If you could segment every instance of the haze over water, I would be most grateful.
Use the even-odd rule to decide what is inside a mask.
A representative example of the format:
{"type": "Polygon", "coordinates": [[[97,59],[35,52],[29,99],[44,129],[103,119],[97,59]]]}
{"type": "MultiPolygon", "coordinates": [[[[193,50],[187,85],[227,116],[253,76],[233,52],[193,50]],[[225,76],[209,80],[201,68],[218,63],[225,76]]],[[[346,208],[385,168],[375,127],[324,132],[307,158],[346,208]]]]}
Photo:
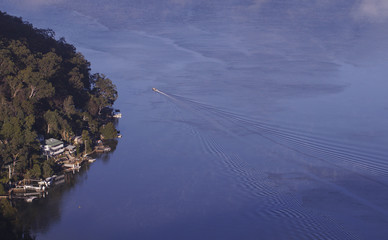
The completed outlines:
{"type": "Polygon", "coordinates": [[[385,239],[388,233],[388,99],[386,94],[388,87],[388,3],[382,0],[305,1],[299,0],[202,1],[186,0],[115,1],[35,0],[1,0],[0,10],[23,18],[39,28],[50,28],[77,48],[92,64],[92,71],[106,74],[118,86],[119,98],[116,103],[123,115],[118,127],[123,135],[114,152],[99,159],[77,178],[77,183],[69,189],[27,206],[26,210],[38,239],[301,239],[385,239]],[[41,212],[39,220],[31,216],[35,212],[41,212]],[[152,91],[153,86],[164,94],[152,91]]]}

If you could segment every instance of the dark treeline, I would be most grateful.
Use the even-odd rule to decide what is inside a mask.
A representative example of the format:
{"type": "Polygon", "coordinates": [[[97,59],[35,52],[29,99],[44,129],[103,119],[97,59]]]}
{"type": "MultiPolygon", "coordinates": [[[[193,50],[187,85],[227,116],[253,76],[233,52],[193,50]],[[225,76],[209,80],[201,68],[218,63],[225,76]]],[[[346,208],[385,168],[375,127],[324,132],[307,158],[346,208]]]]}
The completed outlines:
{"type": "MultiPolygon", "coordinates": [[[[15,163],[15,171],[22,174],[33,168],[34,162],[41,157],[38,136],[42,136],[46,138],[52,137],[69,141],[74,135],[81,135],[90,141],[100,135],[100,131],[106,131],[104,112],[107,108],[111,107],[117,97],[116,88],[108,78],[101,74],[90,74],[90,64],[83,55],[77,52],[75,47],[65,42],[63,38],[56,41],[53,30],[38,29],[19,18],[10,16],[0,11],[0,166],[11,163],[15,163]]],[[[109,123],[108,129],[112,129],[113,124],[109,123]]]]}

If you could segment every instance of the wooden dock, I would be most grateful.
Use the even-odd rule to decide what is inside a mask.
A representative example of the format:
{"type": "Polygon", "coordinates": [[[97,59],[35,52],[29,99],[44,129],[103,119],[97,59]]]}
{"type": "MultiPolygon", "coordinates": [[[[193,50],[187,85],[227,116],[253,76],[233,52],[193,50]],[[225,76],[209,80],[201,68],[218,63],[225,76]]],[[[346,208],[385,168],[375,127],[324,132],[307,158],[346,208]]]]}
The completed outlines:
{"type": "Polygon", "coordinates": [[[103,146],[103,145],[101,146],[96,146],[94,151],[98,153],[110,152],[111,150],[111,148],[109,147],[103,146]]]}

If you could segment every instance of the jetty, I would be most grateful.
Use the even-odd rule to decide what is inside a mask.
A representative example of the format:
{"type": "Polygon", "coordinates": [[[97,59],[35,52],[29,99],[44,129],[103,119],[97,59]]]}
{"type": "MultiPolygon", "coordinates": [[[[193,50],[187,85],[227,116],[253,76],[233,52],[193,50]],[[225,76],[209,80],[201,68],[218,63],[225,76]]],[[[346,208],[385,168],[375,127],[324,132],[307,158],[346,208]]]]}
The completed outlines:
{"type": "Polygon", "coordinates": [[[120,113],[116,113],[111,117],[119,119],[120,118],[122,117],[122,114],[120,113]]]}
{"type": "Polygon", "coordinates": [[[99,153],[110,152],[111,150],[111,148],[110,147],[100,146],[96,146],[95,148],[95,152],[99,153]]]}
{"type": "Polygon", "coordinates": [[[27,202],[32,202],[37,199],[44,197],[48,194],[48,188],[65,183],[65,175],[63,174],[58,176],[54,175],[45,179],[41,180],[31,179],[25,179],[19,182],[13,187],[8,191],[8,195],[0,195],[0,199],[21,199],[27,202]]]}
{"type": "Polygon", "coordinates": [[[3,196],[3,198],[16,199],[23,199],[28,202],[32,202],[35,199],[46,195],[47,188],[46,184],[42,184],[41,180],[36,180],[26,179],[22,181],[21,181],[13,188],[11,188],[8,192],[8,196],[3,196]]]}
{"type": "Polygon", "coordinates": [[[110,150],[112,149],[108,146],[104,146],[102,141],[100,139],[97,143],[97,145],[95,147],[94,152],[99,153],[103,153],[112,151],[110,150]]]}

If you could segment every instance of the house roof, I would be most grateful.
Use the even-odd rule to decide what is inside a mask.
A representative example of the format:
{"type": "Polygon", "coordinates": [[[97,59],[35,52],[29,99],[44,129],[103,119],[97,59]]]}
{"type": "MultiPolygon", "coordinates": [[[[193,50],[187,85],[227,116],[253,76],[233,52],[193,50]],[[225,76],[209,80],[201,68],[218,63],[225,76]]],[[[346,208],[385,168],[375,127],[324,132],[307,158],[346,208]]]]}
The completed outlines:
{"type": "Polygon", "coordinates": [[[48,139],[46,139],[45,142],[46,145],[51,146],[56,146],[64,143],[62,142],[64,141],[62,141],[52,138],[48,139]]]}
{"type": "Polygon", "coordinates": [[[65,147],[66,149],[70,150],[70,151],[75,149],[76,147],[73,145],[67,145],[69,146],[65,147]]]}

